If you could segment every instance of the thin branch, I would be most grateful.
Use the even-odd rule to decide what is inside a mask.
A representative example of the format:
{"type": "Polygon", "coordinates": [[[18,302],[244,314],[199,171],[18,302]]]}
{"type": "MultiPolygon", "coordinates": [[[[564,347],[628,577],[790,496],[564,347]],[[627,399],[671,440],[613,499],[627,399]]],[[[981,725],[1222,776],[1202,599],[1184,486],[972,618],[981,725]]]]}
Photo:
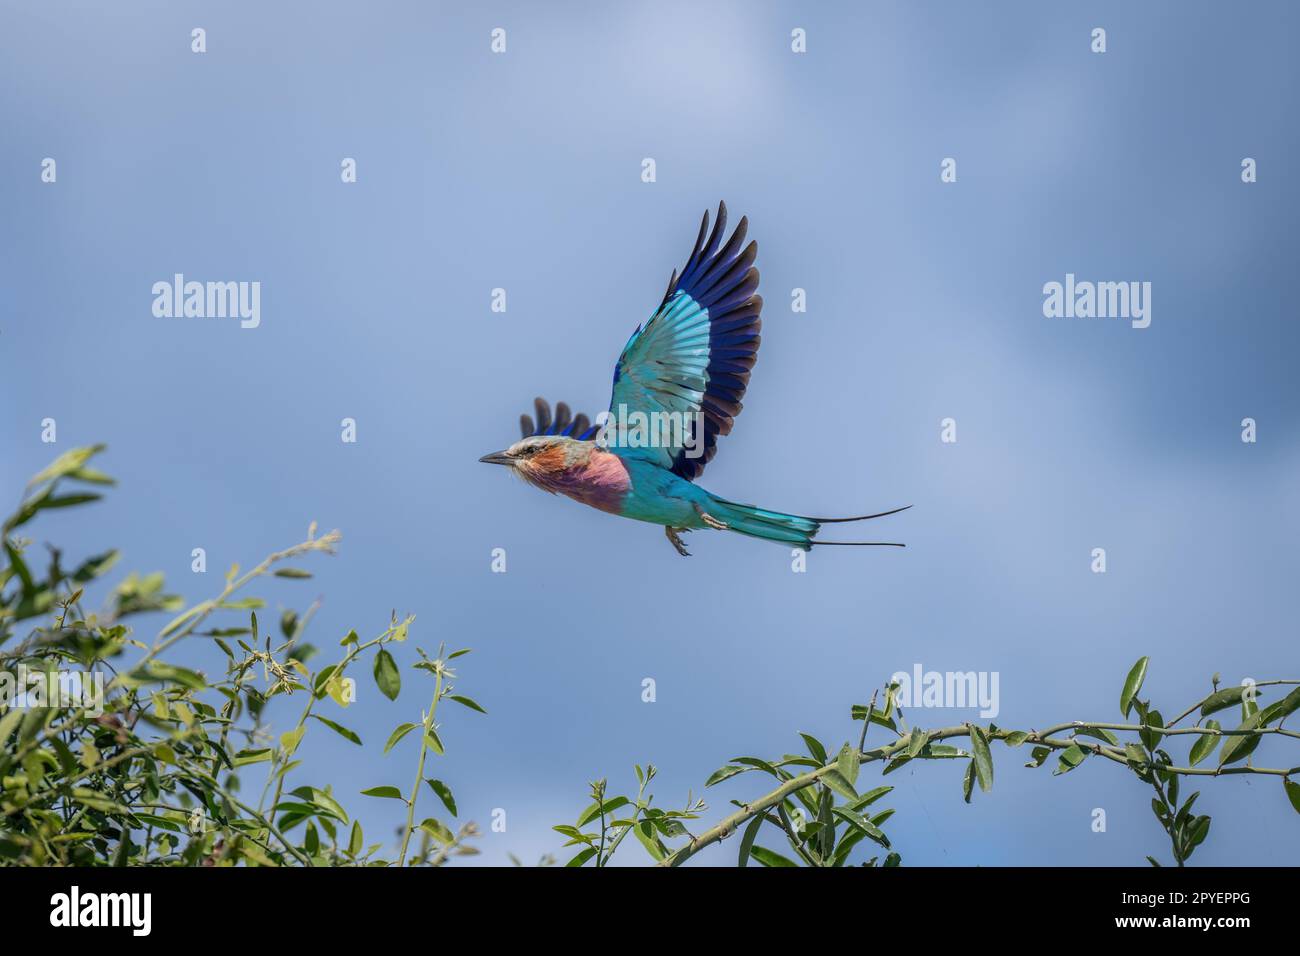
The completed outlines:
{"type": "MultiPolygon", "coordinates": [[[[743,824],[781,802],[789,795],[816,783],[821,777],[837,768],[837,763],[832,763],[789,779],[776,789],[741,808],[670,854],[657,865],[671,867],[680,865],[706,847],[726,839],[743,824]]],[[[1099,742],[1054,736],[1065,731],[1095,729],[1147,730],[1156,731],[1161,729],[1136,725],[1073,721],[1028,734],[1022,743],[1062,750],[1077,747],[1124,765],[1129,763],[1122,749],[1099,742]]],[[[1200,768],[1169,766],[1158,768],[1165,772],[1190,776],[1210,776],[1252,774],[1285,776],[1300,775],[1300,767],[1280,769],[1247,766],[1235,767],[1200,768]]],[[[860,763],[869,763],[889,760],[906,750],[910,738],[904,737],[889,744],[869,750],[860,750],[860,763]]],[[[933,741],[969,735],[969,724],[929,731],[928,740],[933,741]]],[[[1223,731],[1224,736],[1247,736],[1273,731],[1272,727],[1244,731],[1223,731]]],[[[1013,732],[1000,729],[990,734],[990,738],[1004,740],[1013,732]]],[[[1206,733],[1197,729],[1176,731],[1170,733],[1206,733]]]]}

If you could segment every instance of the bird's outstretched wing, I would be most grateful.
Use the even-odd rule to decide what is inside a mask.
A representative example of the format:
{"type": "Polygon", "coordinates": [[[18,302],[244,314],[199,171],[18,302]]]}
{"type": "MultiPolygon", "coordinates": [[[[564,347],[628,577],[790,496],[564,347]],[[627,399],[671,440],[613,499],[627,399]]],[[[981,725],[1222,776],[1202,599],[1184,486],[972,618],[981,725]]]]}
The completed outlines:
{"type": "Polygon", "coordinates": [[[591,440],[597,433],[598,429],[590,423],[587,415],[579,413],[575,418],[566,403],[558,402],[553,419],[549,403],[539,396],[534,403],[536,422],[528,414],[520,415],[521,438],[544,435],[565,436],[584,441],[591,440]]]}
{"type": "Polygon", "coordinates": [[[756,293],[760,275],[753,265],[757,252],[756,241],[744,246],[748,222],[743,217],[725,246],[726,206],[722,202],[711,234],[706,210],[695,246],[680,275],[674,271],[663,300],[652,317],[632,334],[616,364],[610,410],[611,426],[625,413],[677,413],[676,428],[659,428],[656,445],[650,448],[607,427],[606,436],[610,450],[622,456],[647,459],[689,480],[695,479],[715,453],[717,436],[728,434],[739,412],[760,341],[762,299],[756,293]]]}

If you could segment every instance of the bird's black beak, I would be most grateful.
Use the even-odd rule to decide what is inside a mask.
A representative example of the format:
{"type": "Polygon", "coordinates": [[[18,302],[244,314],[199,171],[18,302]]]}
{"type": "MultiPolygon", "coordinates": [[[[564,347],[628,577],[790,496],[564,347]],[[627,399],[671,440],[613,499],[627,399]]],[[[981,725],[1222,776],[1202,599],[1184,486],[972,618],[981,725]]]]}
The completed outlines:
{"type": "Polygon", "coordinates": [[[495,452],[482,456],[479,460],[480,462],[504,465],[513,465],[513,460],[504,452],[495,452]]]}

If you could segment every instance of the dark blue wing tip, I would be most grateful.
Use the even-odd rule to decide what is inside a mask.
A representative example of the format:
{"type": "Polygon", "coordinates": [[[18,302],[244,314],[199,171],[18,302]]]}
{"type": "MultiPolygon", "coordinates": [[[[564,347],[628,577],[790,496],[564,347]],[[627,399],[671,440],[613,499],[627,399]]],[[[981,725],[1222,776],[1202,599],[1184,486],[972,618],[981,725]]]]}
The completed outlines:
{"type": "Polygon", "coordinates": [[[535,419],[526,414],[520,416],[521,437],[549,436],[574,437],[578,440],[588,440],[597,432],[597,428],[592,426],[589,417],[584,414],[573,415],[568,405],[563,402],[557,403],[553,417],[549,403],[539,396],[534,403],[535,419]]]}

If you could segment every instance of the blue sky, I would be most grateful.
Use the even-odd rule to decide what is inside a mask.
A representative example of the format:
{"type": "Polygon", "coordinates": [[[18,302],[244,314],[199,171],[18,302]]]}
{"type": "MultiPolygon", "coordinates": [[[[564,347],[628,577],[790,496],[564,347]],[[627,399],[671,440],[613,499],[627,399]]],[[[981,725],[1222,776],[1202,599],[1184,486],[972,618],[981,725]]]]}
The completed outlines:
{"type": "MultiPolygon", "coordinates": [[[[1289,4],[1145,3],[596,4],[134,4],[131,11],[7,1],[0,8],[0,202],[0,481],[7,500],[60,449],[103,441],[120,488],[84,516],[53,516],[36,530],[73,553],[123,547],[125,568],[158,569],[194,601],[218,591],[221,569],[299,540],[311,519],[345,534],[340,555],[314,563],[315,580],[269,587],[271,603],[299,607],[324,594],[312,638],[327,650],[350,628],[377,634],[392,608],[418,615],[413,643],[473,647],[458,684],[491,714],[450,713],[436,775],[454,787],[465,819],[507,810],[507,831],[479,841],[489,864],[559,849],[550,824],[573,821],[595,776],[631,788],[634,761],[659,765],[659,803],[679,802],[730,756],[797,751],[802,730],[838,744],[857,732],[847,713],[897,669],[998,671],[1003,727],[1116,717],[1121,680],[1137,656],[1152,656],[1147,690],[1167,712],[1196,700],[1217,670],[1229,681],[1297,676],[1294,542],[1300,527],[1300,398],[1294,301],[1297,125],[1296,9],[1289,4]],[[688,254],[701,213],[721,200],[750,219],[765,300],[764,342],[742,415],[700,482],[719,495],[806,514],[849,514],[912,503],[914,510],[868,527],[909,548],[815,550],[801,575],[780,546],[697,532],[683,561],[652,526],[612,518],[524,487],[476,458],[517,438],[516,418],[539,393],[592,414],[604,408],[616,353],[688,254]],[[262,324],[153,317],[151,285],[178,272],[199,280],[261,281],[262,324]],[[1044,318],[1042,286],[1065,278],[1152,282],[1152,323],[1044,318]],[[206,578],[189,572],[192,547],[210,555],[206,578]],[[58,446],[39,441],[45,417],[58,421],[58,446]],[[507,29],[507,53],[489,52],[492,28],[507,29]],[[40,182],[42,158],[57,159],[58,183],[40,182]],[[342,418],[357,419],[358,443],[340,442],[342,418]],[[358,182],[340,183],[342,158],[357,159],[358,182]],[[1258,161],[1258,183],[1241,182],[1242,157],[1258,161]],[[207,30],[207,53],[189,51],[193,27],[207,30]],[[1239,440],[1243,417],[1258,421],[1257,443],[1239,440]],[[1089,570],[1094,547],[1107,549],[1107,574],[1089,570]],[[489,311],[494,287],[507,289],[508,312],[489,311]],[[943,158],[957,159],[957,182],[939,182],[943,158]],[[793,28],[807,30],[807,54],[790,52],[793,28]],[[790,311],[793,288],[807,289],[807,313],[790,311]],[[957,420],[957,443],[939,442],[945,417],[957,420]],[[496,547],[508,551],[508,573],[489,570],[496,547]],[[1107,53],[1089,51],[1097,26],[1107,29],[1107,53]],[[642,158],[656,159],[657,182],[641,182],[642,158]],[[657,702],[641,702],[642,678],[656,679],[657,702]]],[[[999,748],[995,791],[962,804],[959,766],[937,763],[894,773],[890,831],[907,864],[1132,864],[1168,853],[1143,786],[1115,766],[1087,765],[1060,779],[999,748]],[[1107,833],[1090,830],[1094,807],[1107,809],[1107,833]]],[[[326,733],[309,735],[303,753],[376,835],[398,825],[396,810],[348,791],[409,780],[414,753],[377,747],[396,723],[417,717],[426,692],[412,672],[397,704],[369,689],[343,719],[368,741],[364,752],[326,733]]],[[[1300,830],[1276,780],[1237,777],[1202,788],[1215,826],[1196,863],[1294,863],[1300,830]]],[[[759,792],[759,779],[743,776],[707,793],[714,809],[759,792]]],[[[972,719],[970,709],[915,713],[930,727],[972,719]]],[[[1256,759],[1280,766],[1286,749],[1270,741],[1256,759]]],[[[195,645],[189,659],[215,666],[219,656],[195,645]]]]}

